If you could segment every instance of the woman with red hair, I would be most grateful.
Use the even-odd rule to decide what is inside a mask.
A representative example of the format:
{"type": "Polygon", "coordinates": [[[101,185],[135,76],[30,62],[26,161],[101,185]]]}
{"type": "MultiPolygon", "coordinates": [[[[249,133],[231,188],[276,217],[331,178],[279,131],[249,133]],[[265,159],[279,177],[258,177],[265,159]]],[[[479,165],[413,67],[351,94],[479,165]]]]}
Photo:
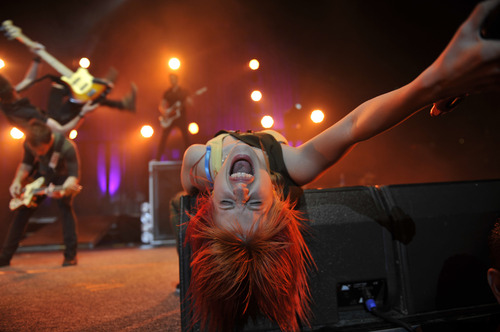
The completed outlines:
{"type": "Polygon", "coordinates": [[[499,6],[499,0],[481,2],[458,30],[449,44],[437,59],[415,79],[406,85],[367,101],[356,108],[335,124],[299,147],[290,147],[281,135],[272,131],[256,133],[221,132],[206,144],[191,146],[184,155],[181,178],[184,189],[190,194],[201,193],[197,212],[188,223],[186,238],[192,249],[191,265],[192,275],[188,293],[192,303],[193,323],[200,322],[202,328],[211,331],[231,331],[244,325],[248,319],[263,316],[275,321],[283,331],[299,331],[301,327],[308,324],[309,296],[307,281],[307,269],[313,262],[303,239],[300,213],[294,210],[293,189],[309,183],[347,154],[355,145],[393,127],[429,105],[434,104],[430,114],[436,115],[451,109],[449,105],[456,97],[500,88],[500,40],[483,38],[481,27],[487,15],[499,6]]]}

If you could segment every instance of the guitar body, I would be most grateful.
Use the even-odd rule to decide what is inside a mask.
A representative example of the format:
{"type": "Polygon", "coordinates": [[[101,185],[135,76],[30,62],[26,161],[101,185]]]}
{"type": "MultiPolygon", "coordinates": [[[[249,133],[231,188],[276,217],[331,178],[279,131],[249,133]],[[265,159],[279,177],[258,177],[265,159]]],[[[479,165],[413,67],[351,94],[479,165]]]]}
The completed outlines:
{"type": "Polygon", "coordinates": [[[65,191],[65,195],[76,195],[81,191],[82,187],[78,184],[73,185],[69,187],[64,190],[62,186],[55,186],[51,184],[47,187],[43,186],[45,182],[45,177],[40,177],[32,182],[24,186],[22,194],[18,197],[12,198],[9,203],[9,207],[12,211],[17,209],[22,206],[33,207],[37,207],[36,197],[42,195],[48,195],[52,194],[56,192],[60,192],[65,191]]]}
{"type": "Polygon", "coordinates": [[[110,85],[104,82],[101,82],[93,77],[88,71],[87,69],[81,67],[69,77],[63,76],[62,75],[61,79],[70,89],[72,94],[71,101],[78,103],[85,103],[89,101],[93,101],[100,97],[104,97],[110,91],[111,87],[110,85]]]}
{"type": "Polygon", "coordinates": [[[2,23],[1,30],[5,31],[5,33],[8,39],[16,39],[30,48],[31,51],[39,56],[47,63],[62,75],[61,79],[70,89],[72,93],[71,100],[77,103],[85,103],[89,101],[94,101],[100,97],[107,95],[112,87],[112,83],[106,81],[101,79],[96,79],[89,73],[87,69],[81,67],[75,72],[72,71],[53,56],[47,52],[44,48],[40,48],[40,44],[36,43],[22,33],[20,28],[13,25],[11,20],[7,20],[2,23]]]}
{"type": "Polygon", "coordinates": [[[171,126],[174,120],[178,119],[181,115],[180,107],[177,103],[172,106],[172,107],[168,108],[164,114],[164,115],[159,116],[160,125],[165,129],[171,126]]]}
{"type": "Polygon", "coordinates": [[[9,206],[10,210],[15,210],[20,207],[24,205],[28,207],[35,207],[36,203],[33,199],[37,191],[37,190],[41,188],[45,181],[44,177],[41,177],[26,185],[23,192],[20,197],[12,198],[10,202],[9,201],[9,206]]]}

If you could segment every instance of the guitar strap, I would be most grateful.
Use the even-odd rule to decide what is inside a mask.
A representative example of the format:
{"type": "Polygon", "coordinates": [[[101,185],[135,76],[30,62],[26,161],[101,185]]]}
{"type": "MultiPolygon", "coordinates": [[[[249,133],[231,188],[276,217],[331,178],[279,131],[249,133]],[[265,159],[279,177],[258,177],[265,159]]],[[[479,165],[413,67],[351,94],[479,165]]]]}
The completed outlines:
{"type": "Polygon", "coordinates": [[[54,149],[49,162],[49,167],[54,175],[55,175],[55,171],[60,157],[60,155],[64,141],[64,137],[60,134],[56,133],[55,138],[54,149]]]}

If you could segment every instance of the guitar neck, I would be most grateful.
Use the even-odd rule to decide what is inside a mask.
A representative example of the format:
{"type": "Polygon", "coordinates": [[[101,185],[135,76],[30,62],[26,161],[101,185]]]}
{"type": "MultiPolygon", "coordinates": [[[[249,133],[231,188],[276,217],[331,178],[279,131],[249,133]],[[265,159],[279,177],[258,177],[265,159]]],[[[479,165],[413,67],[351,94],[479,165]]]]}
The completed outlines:
{"type": "Polygon", "coordinates": [[[45,50],[36,50],[33,52],[38,55],[46,62],[63,76],[68,77],[70,77],[75,73],[72,71],[45,50]]]}
{"type": "MultiPolygon", "coordinates": [[[[47,191],[48,187],[40,187],[42,188],[35,189],[33,190],[33,194],[36,195],[43,195],[47,193],[47,191]]],[[[54,191],[54,192],[63,190],[63,186],[62,185],[60,186],[56,186],[51,190],[54,191]]]]}
{"type": "Polygon", "coordinates": [[[34,49],[33,46],[37,44],[28,37],[23,34],[19,34],[21,35],[17,37],[17,40],[21,42],[30,48],[32,52],[36,54],[42,58],[46,62],[63,76],[70,77],[73,75],[73,71],[72,71],[53,56],[43,49],[34,49]]]}

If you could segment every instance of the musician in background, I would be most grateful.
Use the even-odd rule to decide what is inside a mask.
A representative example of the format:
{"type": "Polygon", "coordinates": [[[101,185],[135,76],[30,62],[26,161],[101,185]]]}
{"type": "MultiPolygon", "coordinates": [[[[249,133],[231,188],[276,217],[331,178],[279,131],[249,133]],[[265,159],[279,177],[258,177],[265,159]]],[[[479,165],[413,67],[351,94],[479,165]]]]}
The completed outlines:
{"type": "Polygon", "coordinates": [[[78,114],[64,125],[47,115],[47,114],[31,104],[27,98],[20,98],[16,90],[7,78],[0,74],[0,108],[7,118],[10,124],[16,127],[22,131],[26,131],[28,124],[31,119],[37,119],[43,122],[55,132],[65,134],[69,132],[70,130],[78,128],[81,124],[83,119],[86,114],[94,110],[99,105],[89,102],[83,104],[78,114]]]}
{"type": "Polygon", "coordinates": [[[24,146],[24,155],[11,184],[9,190],[13,198],[10,205],[11,209],[17,209],[0,256],[0,266],[8,266],[22,238],[29,220],[45,197],[49,196],[56,199],[61,212],[64,244],[65,244],[63,266],[77,265],[77,239],[76,218],[73,208],[73,198],[81,189],[79,184],[80,172],[80,166],[79,157],[76,145],[59,133],[55,133],[42,121],[38,119],[32,119],[28,124],[24,146]],[[38,188],[33,187],[23,192],[23,183],[30,182],[26,188],[34,183],[29,180],[32,173],[34,179],[44,178],[42,182],[47,186],[41,195],[33,195],[33,199],[28,199],[28,193],[33,193],[38,188]]]}
{"type": "Polygon", "coordinates": [[[183,137],[185,148],[189,147],[189,134],[187,130],[186,108],[193,106],[193,100],[188,90],[182,87],[178,83],[179,79],[176,74],[171,73],[169,76],[171,86],[164,92],[162,100],[159,106],[160,116],[160,123],[163,128],[155,160],[161,160],[161,158],[165,149],[167,139],[172,129],[175,127],[179,128],[183,137]]]}
{"type": "MultiPolygon", "coordinates": [[[[27,89],[35,83],[47,78],[52,80],[52,84],[46,110],[49,117],[53,118],[64,125],[70,122],[79,115],[85,106],[85,103],[76,102],[71,99],[71,90],[59,77],[52,75],[46,75],[37,79],[41,58],[35,57],[23,80],[15,86],[18,93],[27,89]]],[[[137,86],[131,82],[131,91],[120,100],[116,100],[100,97],[91,103],[94,109],[99,106],[105,106],[124,111],[135,112],[136,108],[136,104],[137,86]]],[[[116,79],[116,71],[111,71],[110,78],[105,80],[110,82],[116,79]]],[[[38,49],[44,49],[43,45],[36,43],[38,49]]]]}
{"type": "MultiPolygon", "coordinates": [[[[37,55],[34,60],[25,77],[16,87],[16,93],[26,89],[36,82],[40,81],[46,78],[50,78],[53,82],[48,104],[47,111],[49,117],[53,118],[58,122],[64,125],[73,121],[76,117],[81,116],[85,107],[94,106],[93,109],[100,105],[127,111],[135,112],[137,88],[135,84],[131,82],[131,92],[119,100],[106,99],[105,94],[99,96],[92,104],[80,102],[75,102],[71,97],[71,90],[66,83],[65,85],[59,76],[47,75],[37,79],[39,63],[41,59],[38,55],[45,51],[45,46],[40,43],[32,41],[23,35],[20,28],[11,24],[6,24],[7,21],[2,24],[1,29],[8,39],[19,39],[29,47],[30,51],[37,55]]],[[[111,88],[117,75],[117,71],[111,71],[108,78],[101,82],[111,88]]]]}

